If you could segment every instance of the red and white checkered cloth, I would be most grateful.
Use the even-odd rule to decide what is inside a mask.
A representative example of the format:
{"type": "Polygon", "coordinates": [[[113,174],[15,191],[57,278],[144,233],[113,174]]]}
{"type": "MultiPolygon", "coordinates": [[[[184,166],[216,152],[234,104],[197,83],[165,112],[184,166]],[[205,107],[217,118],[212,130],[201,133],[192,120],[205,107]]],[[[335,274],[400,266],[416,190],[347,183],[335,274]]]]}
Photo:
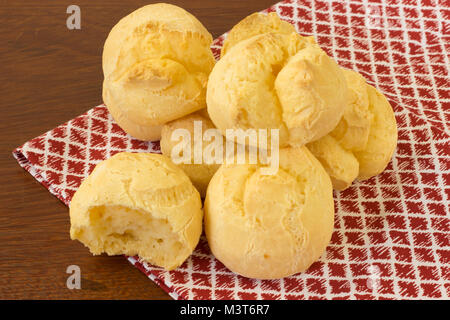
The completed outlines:
{"type": "MultiPolygon", "coordinates": [[[[204,236],[191,257],[178,269],[168,272],[139,261],[137,257],[128,257],[129,261],[176,299],[430,299],[448,299],[450,295],[450,145],[448,126],[450,122],[449,40],[450,12],[447,0],[326,1],[312,0],[282,1],[265,11],[276,11],[281,18],[294,24],[301,34],[315,36],[319,44],[342,66],[356,70],[388,97],[395,111],[399,133],[398,147],[392,161],[382,174],[367,181],[354,183],[349,189],[334,194],[336,211],[335,230],[325,254],[304,273],[278,280],[255,280],[237,276],[212,256],[204,236]]],[[[159,152],[159,142],[142,142],[128,136],[114,123],[105,106],[101,105],[74,119],[26,143],[13,152],[18,162],[52,193],[67,205],[81,182],[99,162],[118,152],[159,152]]],[[[213,51],[218,56],[224,35],[214,42],[213,51]]]]}

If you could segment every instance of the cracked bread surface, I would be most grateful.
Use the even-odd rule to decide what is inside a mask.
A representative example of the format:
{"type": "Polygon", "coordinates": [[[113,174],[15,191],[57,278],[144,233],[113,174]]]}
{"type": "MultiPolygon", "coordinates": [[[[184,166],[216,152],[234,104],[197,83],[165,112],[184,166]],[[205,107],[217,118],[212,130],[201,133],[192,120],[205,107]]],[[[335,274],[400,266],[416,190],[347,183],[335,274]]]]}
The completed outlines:
{"type": "Polygon", "coordinates": [[[221,58],[235,45],[239,42],[260,34],[271,32],[275,32],[279,33],[288,34],[296,32],[295,27],[290,23],[281,20],[276,13],[272,12],[266,14],[257,12],[246,17],[233,27],[228,34],[223,44],[221,51],[221,58]]]}
{"type": "Polygon", "coordinates": [[[118,122],[126,132],[141,140],[155,139],[154,130],[150,129],[205,107],[205,99],[207,79],[215,61],[210,48],[212,37],[203,25],[192,15],[183,9],[173,5],[160,3],[145,6],[133,12],[119,21],[112,29],[105,42],[102,59],[104,76],[103,99],[109,109],[111,105],[116,118],[122,115],[118,122]],[[150,135],[144,128],[149,127],[150,135]],[[133,131],[133,125],[138,127],[133,131]]]}
{"type": "Polygon", "coordinates": [[[227,129],[278,129],[280,146],[299,146],[318,139],[333,130],[343,115],[347,100],[347,85],[342,70],[311,38],[306,38],[294,33],[284,34],[275,32],[261,34],[239,42],[230,49],[214,67],[209,77],[206,100],[209,116],[218,129],[224,134],[227,129]]]}
{"type": "Polygon", "coordinates": [[[205,203],[205,233],[210,247],[215,257],[231,270],[246,277],[265,279],[273,279],[285,277],[305,270],[323,254],[331,238],[334,221],[334,207],[331,182],[329,177],[316,158],[304,147],[280,149],[280,167],[275,175],[264,175],[261,170],[263,166],[259,164],[223,164],[213,177],[208,187],[205,203]]]}

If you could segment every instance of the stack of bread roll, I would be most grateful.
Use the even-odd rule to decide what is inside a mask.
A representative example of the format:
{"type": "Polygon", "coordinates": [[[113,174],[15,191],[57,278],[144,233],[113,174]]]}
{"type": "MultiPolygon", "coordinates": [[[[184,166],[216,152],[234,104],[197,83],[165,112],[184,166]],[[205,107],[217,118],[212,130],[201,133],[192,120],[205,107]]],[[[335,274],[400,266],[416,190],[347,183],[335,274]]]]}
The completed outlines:
{"type": "MultiPolygon", "coordinates": [[[[139,255],[141,259],[169,270],[176,268],[193,252],[202,232],[202,223],[212,254],[231,270],[243,276],[264,279],[280,278],[304,271],[323,254],[331,238],[334,222],[333,189],[344,190],[356,179],[365,180],[382,172],[392,157],[397,141],[396,122],[392,108],[382,93],[368,84],[358,72],[342,68],[320,48],[313,38],[300,36],[291,24],[280,20],[275,13],[250,15],[233,27],[224,43],[220,59],[216,64],[210,49],[212,37],[203,25],[193,16],[181,8],[166,4],[153,4],[139,9],[122,19],[111,31],[105,43],[103,55],[103,99],[113,118],[125,132],[141,140],[160,140],[163,155],[120,153],[100,163],[82,184],[72,200],[70,208],[71,236],[88,246],[92,253],[139,255]],[[203,129],[217,128],[225,144],[228,129],[277,129],[279,133],[279,167],[275,174],[264,174],[265,163],[188,163],[175,165],[170,158],[177,142],[172,138],[176,129],[185,129],[193,135],[195,121],[200,121],[203,129]],[[205,198],[203,211],[201,198],[205,198]]],[[[245,148],[260,148],[249,140],[245,148]]]]}

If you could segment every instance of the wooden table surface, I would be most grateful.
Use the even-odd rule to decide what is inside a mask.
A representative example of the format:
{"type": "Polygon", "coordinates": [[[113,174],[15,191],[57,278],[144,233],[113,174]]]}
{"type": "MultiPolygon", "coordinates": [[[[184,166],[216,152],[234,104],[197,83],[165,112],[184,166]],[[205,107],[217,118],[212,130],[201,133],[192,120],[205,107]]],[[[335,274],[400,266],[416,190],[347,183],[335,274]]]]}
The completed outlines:
{"type": "MultiPolygon", "coordinates": [[[[19,166],[12,155],[12,150],[27,141],[101,103],[101,85],[102,79],[101,58],[103,43],[110,29],[121,17],[152,1],[122,0],[99,1],[87,0],[68,1],[34,0],[9,1],[0,0],[0,98],[3,115],[0,124],[1,157],[0,162],[0,299],[171,299],[166,293],[130,264],[123,257],[91,256],[86,248],[78,242],[70,240],[68,208],[53,196],[30,175],[19,166]],[[81,7],[81,30],[68,30],[66,26],[66,9],[71,3],[81,7]],[[66,270],[69,265],[78,265],[81,270],[81,290],[69,290],[66,286],[67,277],[66,270]]],[[[215,37],[230,29],[237,22],[250,13],[264,9],[276,1],[270,0],[229,1],[225,0],[196,0],[192,1],[170,1],[194,14],[215,37]]]]}

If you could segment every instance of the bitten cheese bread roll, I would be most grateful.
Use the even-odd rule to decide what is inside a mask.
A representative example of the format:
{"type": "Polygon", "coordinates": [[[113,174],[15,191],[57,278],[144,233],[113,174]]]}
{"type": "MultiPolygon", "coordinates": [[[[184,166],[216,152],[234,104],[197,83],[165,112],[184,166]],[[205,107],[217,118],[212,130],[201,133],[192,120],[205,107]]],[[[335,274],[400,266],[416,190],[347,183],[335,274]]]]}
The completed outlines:
{"type": "MultiPolygon", "coordinates": [[[[220,163],[206,163],[202,157],[207,155],[206,151],[210,143],[214,143],[216,138],[222,139],[224,142],[224,138],[219,134],[215,137],[211,137],[211,141],[203,141],[203,136],[195,137],[194,129],[195,121],[200,126],[202,135],[206,130],[215,128],[212,122],[205,116],[203,111],[198,111],[198,112],[168,123],[163,126],[160,143],[162,153],[168,157],[171,157],[172,151],[180,142],[180,136],[174,134],[177,129],[187,130],[190,138],[190,156],[187,163],[181,163],[177,164],[189,177],[194,185],[197,189],[202,197],[205,197],[208,184],[214,174],[220,166],[220,163]],[[194,163],[194,138],[202,139],[201,144],[201,163],[194,163]]],[[[174,156],[180,156],[178,153],[174,156]]],[[[226,145],[223,141],[222,145],[226,145]]]]}
{"type": "Polygon", "coordinates": [[[334,207],[331,180],[317,159],[304,147],[280,149],[278,173],[271,175],[265,175],[262,170],[265,166],[258,164],[223,164],[213,177],[208,187],[205,203],[205,232],[210,247],[215,257],[231,270],[245,277],[265,279],[273,279],[285,277],[305,270],[323,254],[331,238],[334,221],[334,207]]]}
{"type": "Polygon", "coordinates": [[[119,21],[112,29],[105,42],[103,53],[103,71],[104,75],[103,98],[106,105],[119,125],[128,133],[139,139],[146,140],[159,139],[160,127],[165,123],[183,116],[205,107],[205,95],[208,76],[215,62],[210,46],[212,42],[212,36],[195,17],[183,9],[173,5],[160,3],[145,6],[133,12],[119,21]]]}
{"type": "Polygon", "coordinates": [[[285,34],[295,33],[296,31],[293,25],[280,19],[277,14],[273,12],[266,14],[261,13],[253,13],[242,20],[231,29],[224,42],[221,51],[222,58],[228,50],[239,42],[260,34],[274,32],[285,34]]]}
{"type": "Polygon", "coordinates": [[[215,66],[210,74],[207,91],[207,107],[211,120],[224,135],[227,129],[279,129],[279,142],[281,147],[302,145],[320,138],[335,128],[343,114],[347,101],[347,85],[341,68],[311,39],[302,37],[295,33],[286,34],[278,33],[265,33],[239,42],[232,47],[215,66]]]}
{"type": "Polygon", "coordinates": [[[362,76],[355,71],[343,69],[348,84],[350,101],[339,124],[331,133],[307,145],[310,150],[319,160],[325,168],[332,180],[334,189],[340,190],[347,189],[355,179],[365,180],[378,174],[384,170],[391,158],[397,143],[397,130],[395,117],[391,106],[383,94],[373,87],[367,84],[362,76]]]}
{"type": "Polygon", "coordinates": [[[183,171],[171,162],[169,158],[159,154],[129,153],[119,153],[98,164],[90,175],[84,180],[72,199],[70,204],[71,238],[79,240],[95,255],[106,253],[110,255],[138,255],[142,259],[152,264],[171,270],[181,265],[197,245],[202,229],[202,204],[199,194],[183,171]]]}

